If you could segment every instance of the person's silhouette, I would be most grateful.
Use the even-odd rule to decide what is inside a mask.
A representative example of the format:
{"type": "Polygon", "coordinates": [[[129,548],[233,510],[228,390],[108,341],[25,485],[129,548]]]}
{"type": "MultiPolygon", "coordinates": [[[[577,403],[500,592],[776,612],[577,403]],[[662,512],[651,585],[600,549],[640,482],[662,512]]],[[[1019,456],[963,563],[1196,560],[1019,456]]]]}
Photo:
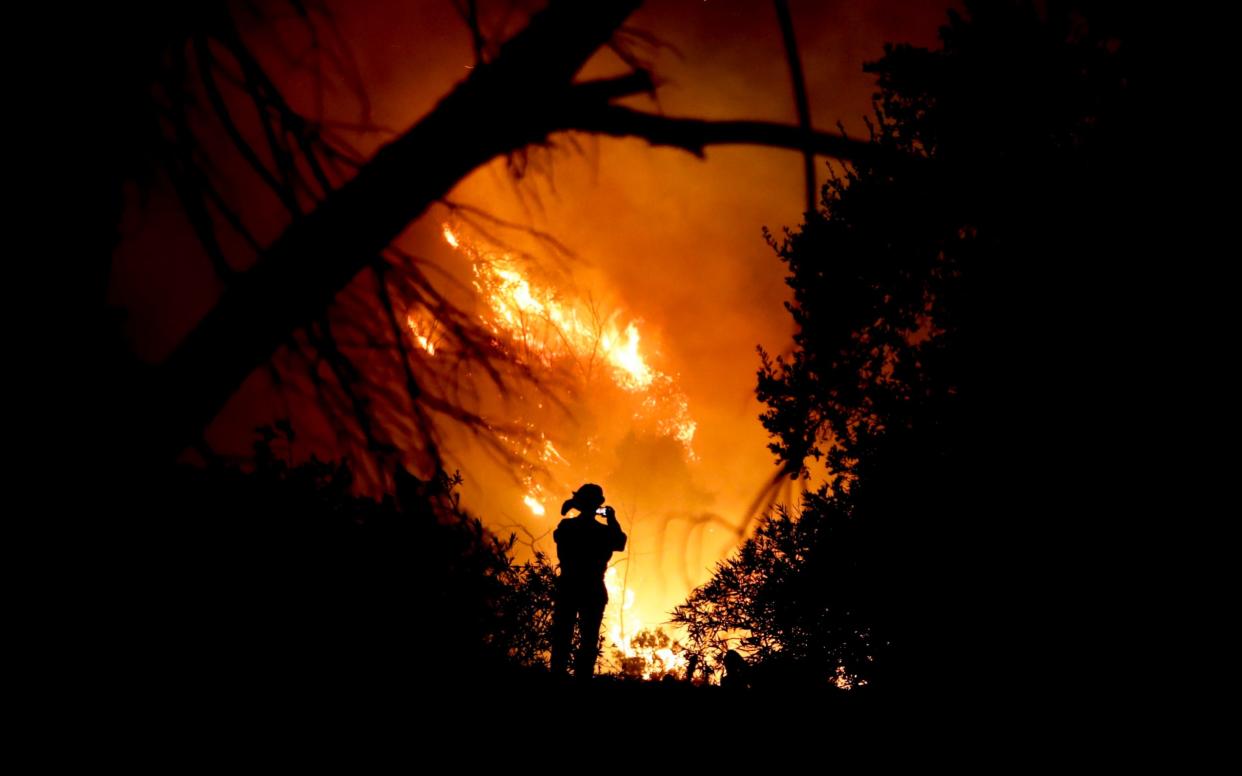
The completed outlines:
{"type": "Polygon", "coordinates": [[[551,668],[554,675],[563,675],[567,667],[575,622],[579,632],[579,646],[574,662],[574,676],[584,681],[592,676],[598,652],[599,631],[608,597],[604,582],[604,575],[612,552],[624,550],[627,539],[618,522],[613,507],[603,507],[605,499],[601,486],[589,483],[583,485],[562,505],[561,515],[577,508],[577,517],[562,519],[554,533],[560,570],[553,618],[551,668]],[[596,522],[597,510],[605,516],[607,525],[596,522]]]}

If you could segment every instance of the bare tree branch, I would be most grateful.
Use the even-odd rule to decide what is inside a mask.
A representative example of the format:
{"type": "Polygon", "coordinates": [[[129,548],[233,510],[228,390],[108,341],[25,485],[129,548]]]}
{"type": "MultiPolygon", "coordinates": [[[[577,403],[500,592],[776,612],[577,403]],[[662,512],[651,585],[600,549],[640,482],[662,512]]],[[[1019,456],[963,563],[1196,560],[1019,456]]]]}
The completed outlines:
{"type": "Polygon", "coordinates": [[[291,329],[307,324],[410,223],[468,173],[493,158],[547,137],[542,118],[553,110],[556,97],[564,93],[575,73],[639,4],[639,0],[602,0],[593,3],[555,2],[533,17],[528,27],[503,46],[494,60],[478,67],[423,120],[380,151],[349,182],[329,194],[317,209],[294,221],[252,269],[224,292],[219,301],[162,366],[152,400],[164,400],[164,417],[152,421],[156,447],[162,454],[176,454],[221,408],[248,374],[265,361],[291,329]],[[496,114],[512,118],[503,131],[481,132],[478,128],[494,126],[496,114]]]}
{"type": "Polygon", "coordinates": [[[793,23],[787,0],[773,0],[782,35],[794,94],[799,126],[808,140],[804,152],[804,172],[806,191],[806,213],[814,212],[816,205],[816,178],[814,168],[814,153],[811,140],[813,134],[806,86],[793,23]]]}
{"type": "MultiPolygon", "coordinates": [[[[879,153],[874,146],[858,140],[762,121],[711,121],[655,115],[608,104],[607,100],[648,88],[651,79],[640,71],[626,76],[572,85],[574,75],[638,5],[640,0],[599,0],[589,3],[554,0],[490,60],[478,66],[421,121],[380,150],[345,184],[325,192],[317,207],[296,218],[250,269],[227,287],[216,304],[161,367],[149,394],[151,447],[156,454],[168,456],[180,451],[219,411],[245,378],[297,329],[318,320],[343,288],[374,261],[411,222],[442,198],[464,177],[490,160],[545,142],[552,133],[575,130],[615,136],[642,137],[651,143],[681,148],[700,156],[710,144],[748,144],[803,150],[853,160],[879,153]]],[[[261,72],[247,66],[247,83],[262,90],[270,102],[255,104],[259,111],[287,109],[261,72]]],[[[482,424],[482,418],[424,392],[422,399],[431,411],[482,424]]],[[[268,135],[272,155],[287,155],[289,136],[268,135]]],[[[282,178],[294,172],[286,157],[282,178]]]]}
{"type": "Polygon", "coordinates": [[[877,147],[862,140],[816,131],[807,136],[800,127],[771,122],[744,120],[707,120],[661,116],[614,105],[580,105],[576,103],[561,112],[558,129],[579,131],[618,137],[640,137],[652,144],[680,148],[701,157],[708,145],[746,144],[798,150],[809,150],[816,154],[854,160],[874,157],[882,153],[877,147]]]}
{"type": "Polygon", "coordinates": [[[594,80],[579,83],[573,88],[577,98],[589,102],[605,103],[611,100],[631,96],[642,93],[652,93],[657,86],[648,70],[636,70],[621,76],[594,80]]]}

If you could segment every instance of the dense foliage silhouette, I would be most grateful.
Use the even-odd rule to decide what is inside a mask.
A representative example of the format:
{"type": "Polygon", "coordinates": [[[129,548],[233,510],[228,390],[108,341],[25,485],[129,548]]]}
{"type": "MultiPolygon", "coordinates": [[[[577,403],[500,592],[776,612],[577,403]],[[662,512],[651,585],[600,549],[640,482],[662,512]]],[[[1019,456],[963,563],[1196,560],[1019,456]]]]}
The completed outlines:
{"type": "Polygon", "coordinates": [[[1100,542],[1113,540],[1106,504],[1122,492],[1137,430],[1118,398],[1141,380],[1141,340],[1120,335],[1147,273],[1136,264],[1146,206],[1139,168],[1141,100],[1127,17],[1114,5],[967,3],[964,13],[950,13],[938,50],[893,45],[868,69],[878,80],[872,143],[893,151],[843,168],[823,187],[820,209],[772,245],[788,268],[797,334],[789,357],[763,355],[757,390],[776,454],[788,476],[807,476],[807,461],[823,459],[833,481],[805,497],[800,516],[781,508],[677,612],[703,647],[725,648],[732,633],[761,660],[802,663],[811,675],[828,679],[838,665],[868,675],[878,687],[986,686],[1019,663],[1016,648],[1051,654],[1079,654],[1101,620],[1086,600],[1100,591],[1085,584],[1104,557],[1100,542]],[[1075,500],[1062,499],[1062,488],[1073,485],[1075,500]]]}
{"type": "Polygon", "coordinates": [[[444,474],[429,482],[399,473],[396,495],[378,499],[354,495],[349,464],[314,459],[290,464],[294,430],[283,424],[260,429],[252,466],[177,467],[142,500],[134,500],[127,521],[137,523],[135,534],[159,556],[147,556],[139,567],[114,569],[127,584],[112,592],[104,626],[125,638],[104,647],[122,676],[162,676],[172,685],[248,695],[269,689],[287,699],[350,688],[384,692],[441,690],[455,694],[473,686],[520,681],[524,673],[543,671],[548,657],[554,569],[541,555],[521,564],[512,561],[513,537],[502,541],[461,508],[454,491],[461,477],[444,474]]]}

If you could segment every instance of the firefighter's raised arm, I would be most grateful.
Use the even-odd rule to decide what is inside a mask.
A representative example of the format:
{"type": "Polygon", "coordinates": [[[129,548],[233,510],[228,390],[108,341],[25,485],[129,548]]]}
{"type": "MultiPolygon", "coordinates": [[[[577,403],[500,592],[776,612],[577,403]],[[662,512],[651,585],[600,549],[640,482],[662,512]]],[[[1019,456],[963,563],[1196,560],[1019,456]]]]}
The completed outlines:
{"type": "Polygon", "coordinates": [[[606,522],[611,532],[612,543],[611,547],[613,551],[624,551],[627,540],[627,536],[622,530],[616,516],[614,508],[610,506],[604,506],[606,522]]]}

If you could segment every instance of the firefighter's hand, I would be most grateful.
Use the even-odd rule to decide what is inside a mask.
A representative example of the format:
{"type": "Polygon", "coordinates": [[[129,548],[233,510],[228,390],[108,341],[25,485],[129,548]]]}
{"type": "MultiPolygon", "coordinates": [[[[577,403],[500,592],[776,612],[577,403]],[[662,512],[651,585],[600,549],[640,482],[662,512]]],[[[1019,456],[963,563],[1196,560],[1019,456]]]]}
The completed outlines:
{"type": "Polygon", "coordinates": [[[615,509],[610,506],[604,506],[606,520],[611,523],[616,521],[616,516],[615,509]]]}

